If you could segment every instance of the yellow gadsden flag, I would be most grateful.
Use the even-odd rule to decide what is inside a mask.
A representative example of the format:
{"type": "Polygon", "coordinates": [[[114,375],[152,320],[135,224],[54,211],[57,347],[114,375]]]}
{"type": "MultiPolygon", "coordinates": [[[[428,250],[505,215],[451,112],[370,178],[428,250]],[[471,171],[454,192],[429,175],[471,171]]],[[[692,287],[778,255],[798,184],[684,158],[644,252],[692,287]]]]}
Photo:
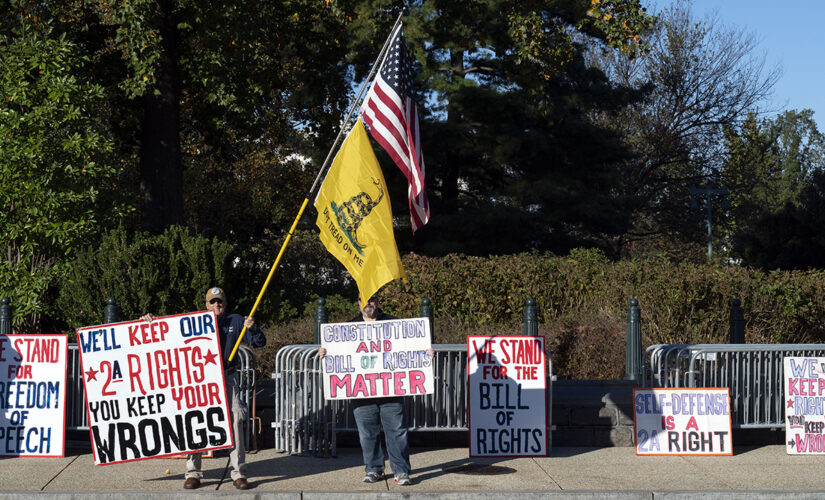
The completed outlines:
{"type": "Polygon", "coordinates": [[[359,119],[338,152],[315,200],[315,206],[318,212],[316,224],[320,230],[320,238],[327,250],[343,264],[357,283],[361,300],[363,304],[386,283],[396,278],[406,279],[394,237],[390,201],[384,178],[371,146],[362,121],[359,119]]]}

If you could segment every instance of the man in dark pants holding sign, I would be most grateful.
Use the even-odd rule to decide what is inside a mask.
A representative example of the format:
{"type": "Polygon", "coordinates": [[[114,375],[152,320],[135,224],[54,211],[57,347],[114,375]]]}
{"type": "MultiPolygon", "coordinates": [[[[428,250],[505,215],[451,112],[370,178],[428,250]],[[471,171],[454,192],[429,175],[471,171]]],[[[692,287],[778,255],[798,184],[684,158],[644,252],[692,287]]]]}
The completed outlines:
{"type": "MultiPolygon", "coordinates": [[[[385,460],[378,437],[382,427],[384,432],[386,448],[396,483],[403,486],[410,485],[410,464],[406,417],[402,397],[384,397],[382,398],[353,399],[352,403],[365,465],[365,475],[362,482],[373,483],[384,479],[384,466],[385,460]]],[[[360,313],[349,322],[376,321],[398,319],[385,313],[380,309],[377,296],[373,295],[364,305],[359,301],[360,313]]],[[[322,358],[326,356],[326,349],[322,347],[317,355],[322,358]]],[[[429,358],[434,357],[434,349],[428,349],[429,358]]]]}
{"type": "MultiPolygon", "coordinates": [[[[234,447],[230,453],[230,473],[234,486],[238,489],[245,490],[250,488],[245,472],[246,435],[243,429],[244,422],[248,419],[248,408],[240,396],[238,377],[236,370],[238,361],[236,357],[230,365],[228,358],[244,326],[247,330],[243,340],[251,347],[262,347],[267,343],[263,333],[256,327],[254,318],[233,314],[225,314],[228,303],[222,288],[214,287],[207,290],[205,297],[206,309],[214,312],[217,318],[219,337],[219,343],[222,353],[226,394],[230,408],[234,447]]],[[[202,476],[202,458],[200,452],[189,454],[187,458],[184,489],[195,489],[199,487],[202,476]]],[[[140,318],[145,321],[152,321],[153,315],[147,314],[140,318]]]]}

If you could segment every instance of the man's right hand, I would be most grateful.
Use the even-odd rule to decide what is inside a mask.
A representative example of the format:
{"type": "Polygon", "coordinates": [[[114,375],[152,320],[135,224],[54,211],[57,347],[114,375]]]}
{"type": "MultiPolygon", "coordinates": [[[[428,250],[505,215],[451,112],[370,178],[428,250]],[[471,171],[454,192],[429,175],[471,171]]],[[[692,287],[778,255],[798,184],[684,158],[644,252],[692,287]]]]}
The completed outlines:
{"type": "Polygon", "coordinates": [[[324,358],[326,355],[327,351],[325,348],[321,347],[318,352],[317,356],[320,358],[324,358]]]}
{"type": "Polygon", "coordinates": [[[153,314],[149,313],[146,314],[140,317],[140,320],[143,321],[149,322],[153,321],[154,318],[153,314]]]}

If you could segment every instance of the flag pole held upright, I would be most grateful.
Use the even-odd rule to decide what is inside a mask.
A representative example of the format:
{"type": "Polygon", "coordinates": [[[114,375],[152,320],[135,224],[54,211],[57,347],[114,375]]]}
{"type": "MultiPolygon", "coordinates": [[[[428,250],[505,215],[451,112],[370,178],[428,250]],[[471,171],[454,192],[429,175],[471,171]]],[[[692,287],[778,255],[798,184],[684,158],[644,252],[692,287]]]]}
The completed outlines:
{"type": "MultiPolygon", "coordinates": [[[[384,44],[378,57],[360,90],[357,98],[350,108],[341,128],[320,169],[298,212],[294,221],[260,291],[248,317],[253,317],[277,267],[309,202],[309,200],[324,172],[327,168],[333,153],[339,144],[347,124],[349,123],[353,113],[358,106],[367,84],[371,81],[375,73],[382,63],[383,59],[386,55],[392,36],[401,22],[404,13],[402,10],[393,26],[387,39],[384,44]]],[[[247,328],[244,326],[227,360],[232,361],[245,335],[247,328]]]]}

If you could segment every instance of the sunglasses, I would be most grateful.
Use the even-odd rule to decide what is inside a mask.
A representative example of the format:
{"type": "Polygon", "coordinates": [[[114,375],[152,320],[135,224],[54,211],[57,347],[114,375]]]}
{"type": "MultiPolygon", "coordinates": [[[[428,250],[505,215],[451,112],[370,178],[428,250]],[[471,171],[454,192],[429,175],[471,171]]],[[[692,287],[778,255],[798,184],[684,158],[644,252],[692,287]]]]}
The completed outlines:
{"type": "Polygon", "coordinates": [[[210,300],[210,304],[213,304],[218,303],[223,304],[223,300],[219,298],[214,298],[210,300]]]}

